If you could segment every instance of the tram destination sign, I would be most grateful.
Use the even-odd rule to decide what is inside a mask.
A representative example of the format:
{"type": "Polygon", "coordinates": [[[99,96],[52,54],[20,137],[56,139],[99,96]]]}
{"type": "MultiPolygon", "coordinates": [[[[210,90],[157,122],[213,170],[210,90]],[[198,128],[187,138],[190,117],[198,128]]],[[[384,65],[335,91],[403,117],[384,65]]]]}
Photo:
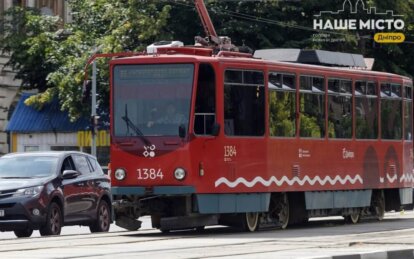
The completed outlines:
{"type": "Polygon", "coordinates": [[[120,66],[119,71],[119,78],[122,80],[128,80],[143,79],[150,80],[155,79],[159,80],[162,79],[166,79],[171,80],[169,79],[186,78],[193,73],[193,65],[179,65],[177,64],[173,65],[167,64],[169,65],[126,65],[120,66]]]}

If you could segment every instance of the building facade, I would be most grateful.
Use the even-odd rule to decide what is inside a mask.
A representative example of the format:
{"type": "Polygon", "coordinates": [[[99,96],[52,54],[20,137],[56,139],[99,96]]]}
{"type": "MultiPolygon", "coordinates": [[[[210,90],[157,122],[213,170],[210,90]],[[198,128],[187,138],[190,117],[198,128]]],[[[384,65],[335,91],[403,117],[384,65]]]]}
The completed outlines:
{"type": "MultiPolygon", "coordinates": [[[[75,122],[70,121],[67,112],[62,112],[57,98],[50,103],[43,106],[41,110],[25,105],[23,102],[33,94],[23,93],[17,104],[6,130],[10,135],[10,152],[46,151],[53,150],[53,151],[74,150],[90,153],[91,149],[91,139],[90,122],[89,118],[81,118],[75,122]]],[[[97,148],[97,157],[100,164],[104,167],[109,163],[109,152],[110,140],[108,128],[101,127],[96,134],[97,148]]]]}
{"type": "MultiPolygon", "coordinates": [[[[11,115],[12,108],[17,102],[19,98],[18,93],[22,81],[14,79],[16,73],[4,65],[9,61],[9,57],[0,51],[0,155],[7,153],[11,150],[8,143],[9,142],[9,138],[5,130],[9,119],[11,115]]],[[[67,23],[72,21],[71,11],[67,1],[65,0],[0,0],[0,18],[4,11],[14,6],[37,8],[45,15],[61,16],[63,22],[67,23]]],[[[0,28],[0,32],[3,32],[2,28],[0,28]]]]}
{"type": "Polygon", "coordinates": [[[1,13],[9,8],[14,6],[18,6],[35,8],[39,8],[42,14],[47,15],[60,16],[65,24],[72,21],[71,14],[70,6],[66,0],[2,0],[0,3],[0,13],[1,13]]]}

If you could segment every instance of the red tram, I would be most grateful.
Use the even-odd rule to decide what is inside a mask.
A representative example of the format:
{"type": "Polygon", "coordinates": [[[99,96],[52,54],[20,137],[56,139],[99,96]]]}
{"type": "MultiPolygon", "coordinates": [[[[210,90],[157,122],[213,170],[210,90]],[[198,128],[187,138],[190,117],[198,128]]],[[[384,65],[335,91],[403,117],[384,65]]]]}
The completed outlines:
{"type": "Polygon", "coordinates": [[[158,53],[117,59],[110,62],[111,76],[111,173],[114,208],[117,224],[132,231],[141,227],[138,218],[145,215],[151,216],[153,226],[164,231],[203,227],[209,225],[221,224],[240,227],[248,231],[254,231],[260,226],[278,226],[285,228],[289,224],[306,222],[312,216],[342,215],[346,220],[355,223],[364,215],[382,220],[385,211],[399,210],[412,203],[413,188],[412,92],[413,84],[410,78],[388,73],[267,60],[269,52],[256,52],[255,57],[242,53],[195,47],[158,48],[158,53]]]}

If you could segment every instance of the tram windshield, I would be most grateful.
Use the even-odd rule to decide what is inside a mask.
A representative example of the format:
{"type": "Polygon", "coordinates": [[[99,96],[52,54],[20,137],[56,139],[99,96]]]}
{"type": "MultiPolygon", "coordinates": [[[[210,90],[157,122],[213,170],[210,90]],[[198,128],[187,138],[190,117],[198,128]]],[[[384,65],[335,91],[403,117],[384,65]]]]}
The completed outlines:
{"type": "Polygon", "coordinates": [[[112,89],[113,97],[114,134],[116,137],[133,136],[178,136],[181,129],[188,131],[191,98],[194,70],[194,64],[145,64],[141,65],[118,65],[114,67],[113,76],[113,85],[112,89]]]}

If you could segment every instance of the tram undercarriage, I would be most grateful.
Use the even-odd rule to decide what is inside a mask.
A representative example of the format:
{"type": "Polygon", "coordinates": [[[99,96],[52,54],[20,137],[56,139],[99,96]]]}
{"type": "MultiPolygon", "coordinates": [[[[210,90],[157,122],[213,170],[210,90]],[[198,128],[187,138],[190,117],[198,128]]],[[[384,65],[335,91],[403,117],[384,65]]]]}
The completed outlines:
{"type": "Polygon", "coordinates": [[[261,228],[285,228],[289,225],[304,224],[312,217],[339,216],[344,216],[345,222],[354,224],[359,222],[362,218],[373,218],[379,220],[383,219],[385,211],[398,211],[412,204],[412,189],[401,189],[370,190],[358,191],[339,191],[305,192],[271,193],[267,211],[252,211],[228,213],[200,213],[200,205],[197,201],[196,194],[190,195],[169,196],[165,195],[149,196],[124,195],[115,197],[114,208],[117,225],[128,230],[136,230],[141,227],[141,223],[138,219],[142,216],[150,215],[153,227],[159,229],[164,232],[172,230],[193,229],[199,230],[212,225],[224,225],[238,228],[242,230],[251,232],[261,228]],[[333,202],[329,207],[328,202],[333,202]],[[349,200],[356,197],[359,199],[349,200]],[[364,203],[364,199],[369,201],[364,203]]]}

